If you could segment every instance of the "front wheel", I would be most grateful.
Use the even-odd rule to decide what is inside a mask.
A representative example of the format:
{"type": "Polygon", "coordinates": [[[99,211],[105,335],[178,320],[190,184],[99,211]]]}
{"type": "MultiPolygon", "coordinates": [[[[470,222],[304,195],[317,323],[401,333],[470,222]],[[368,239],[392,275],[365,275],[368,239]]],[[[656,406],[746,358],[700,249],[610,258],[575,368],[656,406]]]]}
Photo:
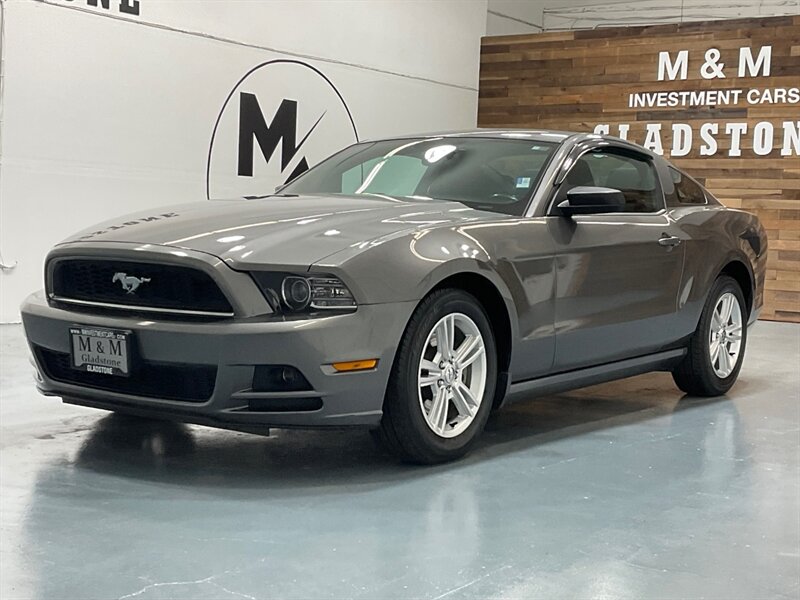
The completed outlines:
{"type": "Polygon", "coordinates": [[[429,464],[452,460],[465,454],[483,429],[490,411],[496,383],[497,363],[494,339],[489,321],[480,303],[468,293],[454,288],[434,292],[423,301],[413,314],[400,344],[387,391],[379,436],[390,449],[407,461],[429,464]]]}
{"type": "Polygon", "coordinates": [[[687,354],[682,361],[673,371],[673,379],[679,388],[690,395],[701,396],[716,396],[724,394],[733,386],[739,374],[745,350],[747,334],[747,314],[745,301],[739,284],[731,277],[724,275],[718,278],[712,287],[697,328],[690,341],[687,354]]]}

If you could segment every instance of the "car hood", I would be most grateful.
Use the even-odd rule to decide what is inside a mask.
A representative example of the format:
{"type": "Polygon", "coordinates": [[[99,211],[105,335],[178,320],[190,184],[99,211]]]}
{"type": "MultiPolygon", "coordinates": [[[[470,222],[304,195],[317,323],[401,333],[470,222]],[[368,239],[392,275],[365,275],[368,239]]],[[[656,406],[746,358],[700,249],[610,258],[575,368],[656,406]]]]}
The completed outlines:
{"type": "Polygon", "coordinates": [[[219,257],[233,266],[276,265],[307,266],[349,247],[368,246],[367,242],[421,228],[460,223],[499,215],[471,209],[458,202],[431,200],[415,200],[378,196],[307,195],[296,197],[273,196],[260,199],[198,202],[132,214],[103,223],[78,233],[63,242],[118,242],[166,246],[203,252],[219,257]]]}

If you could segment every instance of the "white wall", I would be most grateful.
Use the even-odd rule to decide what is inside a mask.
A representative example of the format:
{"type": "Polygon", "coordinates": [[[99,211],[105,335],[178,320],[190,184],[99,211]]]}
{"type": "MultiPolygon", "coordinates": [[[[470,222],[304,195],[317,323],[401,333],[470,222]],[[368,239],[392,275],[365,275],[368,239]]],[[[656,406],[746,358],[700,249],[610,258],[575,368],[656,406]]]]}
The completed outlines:
{"type": "Polygon", "coordinates": [[[488,0],[487,35],[502,35],[532,33],[543,30],[577,29],[604,26],[636,25],[691,21],[774,16],[800,13],[800,0],[488,0]]]}
{"type": "MultiPolygon", "coordinates": [[[[227,96],[249,69],[270,59],[294,57],[322,71],[338,89],[353,115],[360,139],[414,131],[474,127],[476,120],[479,45],[486,23],[486,0],[425,0],[256,2],[248,0],[218,2],[139,0],[139,15],[122,15],[119,5],[133,0],[82,0],[8,0],[3,3],[2,82],[0,121],[0,251],[5,262],[18,265],[0,275],[0,322],[18,321],[18,305],[27,293],[42,286],[42,261],[49,248],[72,232],[106,218],[161,205],[206,199],[206,166],[212,129],[227,96]]],[[[282,96],[291,95],[292,79],[280,81],[281,94],[269,96],[274,78],[253,82],[266,120],[272,119],[282,96]]],[[[315,100],[305,96],[298,110],[298,135],[314,124],[309,120],[329,109],[311,106],[315,114],[301,112],[315,100]]],[[[326,145],[349,143],[330,127],[326,145]]]]}
{"type": "Polygon", "coordinates": [[[610,26],[643,25],[680,22],[793,15],[800,13],[800,0],[582,0],[574,1],[564,0],[544,0],[542,25],[546,30],[588,28],[610,26]]]}
{"type": "Polygon", "coordinates": [[[488,0],[486,34],[491,36],[496,35],[506,35],[542,32],[542,25],[544,2],[540,0],[488,0]]]}

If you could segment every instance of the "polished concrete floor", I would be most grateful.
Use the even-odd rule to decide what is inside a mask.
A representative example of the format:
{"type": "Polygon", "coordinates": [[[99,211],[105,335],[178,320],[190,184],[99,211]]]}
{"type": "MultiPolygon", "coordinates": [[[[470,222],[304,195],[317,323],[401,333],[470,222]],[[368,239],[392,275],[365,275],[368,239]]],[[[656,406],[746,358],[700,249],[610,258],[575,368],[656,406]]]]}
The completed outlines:
{"type": "Polygon", "coordinates": [[[512,406],[493,417],[477,451],[459,463],[431,468],[401,466],[375,450],[366,432],[320,433],[278,431],[270,438],[171,424],[136,421],[43,398],[34,391],[19,326],[2,326],[2,335],[0,599],[46,599],[465,598],[798,598],[800,594],[800,326],[761,322],[753,329],[741,379],[728,397],[712,400],[682,398],[667,374],[653,374],[512,406]]]}

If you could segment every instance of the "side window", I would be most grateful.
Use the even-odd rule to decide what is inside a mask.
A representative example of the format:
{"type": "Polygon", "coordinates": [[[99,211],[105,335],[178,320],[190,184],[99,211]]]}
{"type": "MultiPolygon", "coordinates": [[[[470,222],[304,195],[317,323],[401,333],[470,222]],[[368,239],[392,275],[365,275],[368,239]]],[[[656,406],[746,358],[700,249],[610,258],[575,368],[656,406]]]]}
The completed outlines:
{"type": "Polygon", "coordinates": [[[567,175],[558,192],[558,201],[565,200],[568,190],[580,186],[591,186],[606,187],[620,190],[625,197],[625,212],[658,212],[662,207],[661,193],[653,163],[643,158],[603,151],[585,153],[575,163],[567,175]]]}
{"type": "Polygon", "coordinates": [[[707,200],[704,192],[701,186],[692,180],[686,175],[671,167],[669,169],[674,186],[677,201],[682,204],[706,204],[707,200]]]}

